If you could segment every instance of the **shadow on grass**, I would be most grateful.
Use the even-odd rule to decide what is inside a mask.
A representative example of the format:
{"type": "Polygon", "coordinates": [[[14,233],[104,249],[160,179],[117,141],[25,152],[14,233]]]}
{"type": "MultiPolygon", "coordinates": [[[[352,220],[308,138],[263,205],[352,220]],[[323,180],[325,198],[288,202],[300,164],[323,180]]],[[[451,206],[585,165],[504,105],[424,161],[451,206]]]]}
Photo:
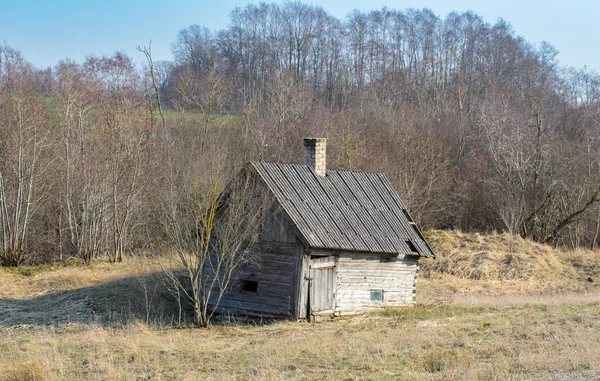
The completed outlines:
{"type": "Polygon", "coordinates": [[[121,325],[136,321],[144,322],[150,325],[188,325],[191,314],[182,297],[181,303],[177,302],[177,297],[169,291],[164,274],[159,272],[144,276],[129,277],[93,286],[72,290],[55,292],[32,298],[18,299],[0,298],[0,327],[47,326],[59,326],[80,323],[93,323],[105,325],[121,325]]]}

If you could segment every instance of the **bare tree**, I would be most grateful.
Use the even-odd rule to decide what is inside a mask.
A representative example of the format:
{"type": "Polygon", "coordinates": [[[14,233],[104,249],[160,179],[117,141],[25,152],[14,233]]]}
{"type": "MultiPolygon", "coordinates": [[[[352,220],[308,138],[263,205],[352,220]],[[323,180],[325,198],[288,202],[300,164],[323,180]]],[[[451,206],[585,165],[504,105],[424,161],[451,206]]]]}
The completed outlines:
{"type": "Polygon", "coordinates": [[[174,98],[173,103],[175,108],[183,112],[189,111],[198,112],[201,119],[201,127],[200,131],[205,137],[211,128],[214,120],[218,115],[221,110],[225,100],[227,86],[223,73],[213,70],[206,72],[198,72],[186,67],[176,74],[174,90],[174,98]]]}
{"type": "Polygon", "coordinates": [[[296,2],[249,5],[233,10],[229,26],[217,32],[193,25],[180,32],[173,46],[175,62],[153,63],[150,47],[139,47],[146,60],[145,72],[139,71],[125,55],[118,53],[108,57],[91,57],[81,64],[66,61],[51,70],[35,70],[10,48],[0,47],[0,236],[4,263],[21,263],[33,256],[63,259],[63,251],[90,261],[96,256],[108,254],[111,260],[120,261],[126,252],[153,242],[168,246],[160,220],[161,188],[174,199],[193,177],[209,185],[216,166],[226,165],[219,178],[228,178],[240,163],[255,159],[288,162],[300,161],[300,137],[309,132],[327,135],[332,141],[329,159],[333,167],[386,172],[421,225],[427,228],[459,228],[484,231],[503,229],[538,241],[570,246],[591,245],[599,239],[600,75],[587,69],[571,69],[560,66],[555,49],[545,42],[537,46],[521,38],[503,19],[491,25],[472,12],[451,13],[443,19],[427,9],[356,11],[341,21],[317,6],[296,2]],[[225,159],[216,151],[233,153],[225,159]]]}
{"type": "Polygon", "coordinates": [[[147,68],[151,83],[152,89],[154,94],[148,93],[149,102],[150,106],[150,111],[152,120],[153,120],[154,104],[151,100],[155,97],[156,102],[156,107],[159,113],[161,119],[163,131],[166,127],[165,115],[164,115],[161,97],[161,85],[160,87],[161,80],[160,78],[161,72],[155,68],[155,65],[152,56],[151,41],[147,48],[145,45],[144,47],[138,46],[137,50],[144,54],[148,64],[147,68]]]}
{"type": "Polygon", "coordinates": [[[123,260],[134,218],[143,184],[142,170],[147,144],[151,137],[151,132],[144,127],[143,102],[140,96],[140,79],[130,58],[120,52],[111,57],[95,58],[90,56],[86,63],[86,69],[102,84],[97,95],[99,100],[103,123],[100,141],[106,149],[103,153],[108,164],[108,175],[106,179],[110,185],[110,216],[112,249],[107,251],[111,261],[118,262],[123,260]]]}
{"type": "Polygon", "coordinates": [[[64,172],[63,196],[61,201],[64,207],[71,246],[75,249],[76,255],[86,263],[90,263],[100,250],[102,238],[106,229],[104,222],[106,218],[109,187],[104,183],[102,167],[94,157],[93,147],[96,142],[92,126],[93,114],[97,105],[91,95],[100,84],[86,76],[80,66],[73,62],[63,61],[56,67],[57,85],[55,110],[62,135],[64,172]]]}
{"type": "Polygon", "coordinates": [[[20,53],[4,45],[0,45],[0,112],[3,116],[0,120],[0,264],[10,266],[18,266],[29,257],[28,242],[31,221],[37,205],[45,190],[38,187],[43,184],[39,181],[49,164],[40,161],[47,142],[50,131],[46,122],[47,115],[35,91],[36,80],[33,68],[23,60],[20,53]]]}
{"type": "Polygon", "coordinates": [[[176,41],[172,46],[173,52],[176,58],[177,62],[188,65],[194,70],[209,70],[214,68],[216,56],[216,48],[213,42],[213,38],[210,31],[206,28],[198,25],[193,25],[180,31],[177,36],[176,41]]]}
{"type": "Polygon", "coordinates": [[[519,232],[523,223],[526,206],[527,197],[531,191],[530,179],[535,172],[538,155],[536,140],[531,138],[526,122],[520,119],[519,111],[511,102],[511,97],[500,95],[499,97],[486,103],[482,113],[481,124],[485,139],[486,145],[496,176],[486,180],[490,185],[490,189],[494,192],[493,198],[496,211],[510,234],[510,248],[512,252],[514,234],[519,232]]]}
{"type": "Polygon", "coordinates": [[[171,269],[167,273],[194,307],[194,321],[197,326],[204,327],[208,326],[224,294],[228,291],[239,267],[257,258],[253,247],[263,214],[268,210],[270,203],[256,177],[249,169],[244,169],[221,193],[221,180],[215,175],[205,182],[197,178],[191,191],[181,194],[181,198],[167,207],[168,213],[165,219],[165,227],[167,234],[175,249],[184,269],[187,285],[182,282],[171,269]]]}

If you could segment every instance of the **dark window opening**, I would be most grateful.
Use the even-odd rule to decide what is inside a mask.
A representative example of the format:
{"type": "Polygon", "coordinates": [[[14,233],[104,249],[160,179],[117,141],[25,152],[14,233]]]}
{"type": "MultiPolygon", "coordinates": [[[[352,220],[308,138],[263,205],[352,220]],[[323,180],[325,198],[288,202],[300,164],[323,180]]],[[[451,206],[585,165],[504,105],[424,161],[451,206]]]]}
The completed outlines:
{"type": "Polygon", "coordinates": [[[379,289],[373,289],[371,290],[370,291],[370,301],[381,302],[383,302],[383,290],[379,289]]]}
{"type": "Polygon", "coordinates": [[[243,280],[242,283],[242,291],[253,292],[257,292],[258,288],[258,282],[256,281],[243,280]]]}
{"type": "Polygon", "coordinates": [[[418,252],[416,247],[415,246],[412,242],[413,241],[407,240],[406,243],[407,244],[409,248],[412,253],[416,253],[418,252]]]}
{"type": "Polygon", "coordinates": [[[410,223],[414,223],[413,219],[412,219],[408,213],[409,212],[405,209],[402,209],[403,212],[406,218],[409,222],[410,223]]]}

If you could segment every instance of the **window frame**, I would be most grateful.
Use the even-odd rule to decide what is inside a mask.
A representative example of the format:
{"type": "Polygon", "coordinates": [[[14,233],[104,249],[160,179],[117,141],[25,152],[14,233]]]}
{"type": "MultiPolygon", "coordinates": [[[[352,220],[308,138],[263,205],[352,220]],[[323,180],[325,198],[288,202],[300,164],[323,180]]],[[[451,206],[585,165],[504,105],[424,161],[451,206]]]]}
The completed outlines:
{"type": "Polygon", "coordinates": [[[382,289],[370,289],[370,302],[383,303],[384,301],[384,290],[382,289]],[[381,298],[376,298],[377,295],[381,296],[379,297],[381,298]],[[374,297],[375,295],[375,299],[374,297]]]}

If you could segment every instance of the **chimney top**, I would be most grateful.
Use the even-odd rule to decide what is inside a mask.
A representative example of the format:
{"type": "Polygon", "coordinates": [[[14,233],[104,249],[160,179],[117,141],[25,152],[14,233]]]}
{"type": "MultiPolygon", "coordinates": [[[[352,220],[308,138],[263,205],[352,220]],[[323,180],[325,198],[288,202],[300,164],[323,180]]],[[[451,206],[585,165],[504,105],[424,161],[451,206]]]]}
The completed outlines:
{"type": "Polygon", "coordinates": [[[326,176],[326,138],[304,138],[304,164],[308,166],[312,166],[318,176],[326,176]]]}

